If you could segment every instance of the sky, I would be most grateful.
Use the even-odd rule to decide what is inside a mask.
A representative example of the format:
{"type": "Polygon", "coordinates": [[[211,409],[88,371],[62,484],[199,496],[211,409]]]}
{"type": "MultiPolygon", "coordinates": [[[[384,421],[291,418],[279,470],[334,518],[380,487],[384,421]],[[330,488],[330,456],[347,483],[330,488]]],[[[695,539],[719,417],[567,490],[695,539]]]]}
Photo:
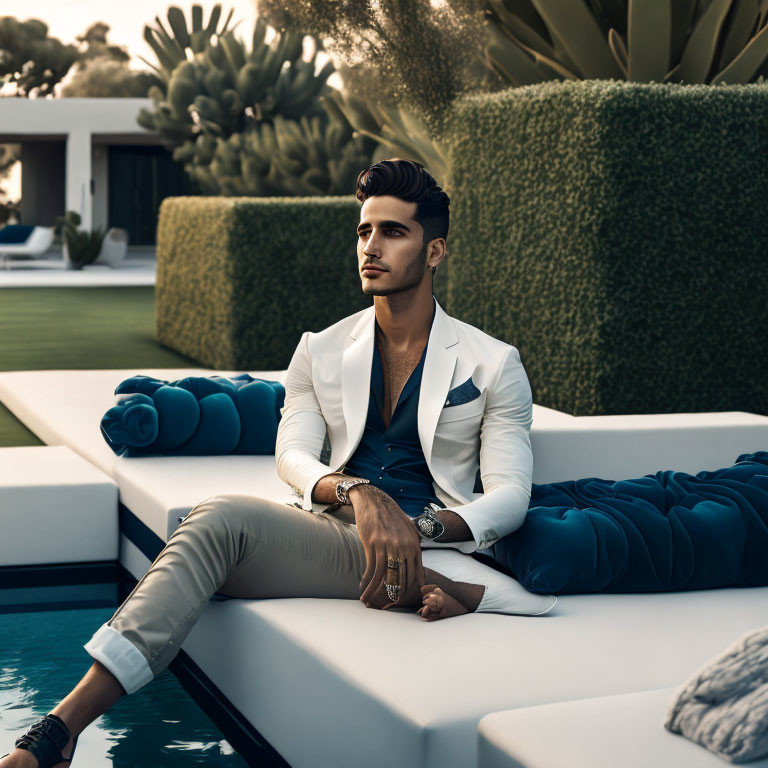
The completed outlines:
{"type": "MultiPolygon", "coordinates": [[[[154,61],[154,54],[142,38],[144,24],[153,23],[155,16],[160,16],[167,26],[166,14],[168,6],[173,5],[182,8],[187,19],[191,19],[191,8],[194,3],[204,8],[204,23],[208,21],[210,11],[216,4],[215,0],[166,0],[84,0],[0,0],[0,15],[14,16],[20,20],[36,17],[49,25],[49,35],[59,38],[63,43],[75,43],[75,37],[83,33],[93,22],[102,21],[111,26],[108,39],[111,43],[126,46],[132,56],[131,67],[136,68],[145,68],[138,55],[154,61]]],[[[233,20],[242,19],[237,31],[242,31],[242,37],[250,37],[256,17],[254,0],[234,0],[230,2],[222,1],[222,16],[226,17],[230,8],[234,8],[233,20]]]]}

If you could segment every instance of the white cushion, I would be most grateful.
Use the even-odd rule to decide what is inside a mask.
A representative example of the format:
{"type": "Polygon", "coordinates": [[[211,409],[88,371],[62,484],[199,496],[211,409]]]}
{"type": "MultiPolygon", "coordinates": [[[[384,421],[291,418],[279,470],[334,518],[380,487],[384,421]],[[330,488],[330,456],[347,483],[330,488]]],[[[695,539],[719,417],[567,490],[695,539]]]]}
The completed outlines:
{"type": "Polygon", "coordinates": [[[628,479],[666,470],[682,471],[691,474],[732,466],[740,454],[764,450],[768,442],[768,416],[737,411],[721,412],[592,416],[554,418],[550,412],[540,421],[534,409],[531,437],[534,460],[533,483],[540,484],[594,477],[610,480],[628,479]]]}
{"type": "MultiPolygon", "coordinates": [[[[561,596],[552,612],[540,617],[471,614],[428,623],[414,613],[370,610],[355,600],[300,599],[236,600],[211,603],[182,646],[232,702],[294,768],[325,766],[381,768],[470,768],[476,764],[478,723],[483,716],[499,710],[674,686],[749,628],[764,622],[768,587],[661,594],[561,596]]],[[[575,765],[567,762],[544,762],[547,768],[575,765]]]]}
{"type": "MultiPolygon", "coordinates": [[[[663,728],[667,706],[678,690],[674,687],[660,689],[623,695],[565,702],[489,714],[481,719],[478,728],[478,768],[549,768],[564,766],[571,768],[695,768],[722,768],[730,763],[695,743],[663,728]]],[[[768,757],[748,763],[751,768],[768,768],[768,757]]]]}
{"type": "Polygon", "coordinates": [[[43,447],[3,447],[0,451],[0,566],[106,561],[118,558],[117,485],[111,478],[65,446],[43,447]]]}
{"type": "Polygon", "coordinates": [[[250,495],[280,501],[290,498],[290,488],[278,477],[273,455],[255,456],[231,456],[168,457],[153,457],[120,459],[113,464],[113,474],[119,485],[121,501],[146,525],[165,542],[179,525],[178,517],[187,514],[194,505],[212,496],[227,493],[250,495]]]}

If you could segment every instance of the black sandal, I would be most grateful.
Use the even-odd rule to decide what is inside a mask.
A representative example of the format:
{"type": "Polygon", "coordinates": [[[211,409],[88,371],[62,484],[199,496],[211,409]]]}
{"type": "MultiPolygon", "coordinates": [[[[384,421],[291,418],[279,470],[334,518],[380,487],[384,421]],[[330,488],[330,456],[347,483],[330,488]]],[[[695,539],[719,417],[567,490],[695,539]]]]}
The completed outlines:
{"type": "Polygon", "coordinates": [[[16,740],[15,747],[29,750],[38,759],[38,768],[49,768],[61,762],[69,762],[73,759],[78,737],[74,737],[71,758],[63,758],[61,751],[70,740],[71,735],[67,727],[59,717],[49,713],[43,719],[36,723],[23,735],[16,740]]]}

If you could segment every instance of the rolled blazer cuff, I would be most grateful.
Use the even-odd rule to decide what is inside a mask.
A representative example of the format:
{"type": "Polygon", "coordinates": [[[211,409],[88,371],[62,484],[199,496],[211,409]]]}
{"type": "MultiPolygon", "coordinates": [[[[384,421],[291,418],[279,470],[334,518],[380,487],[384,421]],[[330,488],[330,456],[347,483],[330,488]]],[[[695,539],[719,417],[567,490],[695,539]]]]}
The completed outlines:
{"type": "Polygon", "coordinates": [[[524,522],[530,500],[530,490],[514,485],[499,485],[468,504],[447,507],[464,519],[473,537],[472,541],[454,543],[454,547],[465,553],[489,548],[497,541],[520,527],[524,522]]]}

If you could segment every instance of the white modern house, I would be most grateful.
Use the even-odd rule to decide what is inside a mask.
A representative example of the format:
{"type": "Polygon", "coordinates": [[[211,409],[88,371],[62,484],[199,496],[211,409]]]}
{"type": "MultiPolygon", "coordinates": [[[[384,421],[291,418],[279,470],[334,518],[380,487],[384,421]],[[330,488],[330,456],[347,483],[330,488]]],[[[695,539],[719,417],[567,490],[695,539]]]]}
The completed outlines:
{"type": "Polygon", "coordinates": [[[56,218],[69,209],[81,214],[83,228],[123,227],[129,231],[130,242],[137,244],[154,244],[157,213],[160,202],[169,195],[190,194],[191,187],[183,170],[161,144],[158,137],[138,125],[137,117],[142,107],[151,107],[151,100],[142,98],[70,98],[48,99],[2,98],[0,102],[0,143],[21,143],[22,187],[21,221],[25,224],[52,226],[56,218]]]}

